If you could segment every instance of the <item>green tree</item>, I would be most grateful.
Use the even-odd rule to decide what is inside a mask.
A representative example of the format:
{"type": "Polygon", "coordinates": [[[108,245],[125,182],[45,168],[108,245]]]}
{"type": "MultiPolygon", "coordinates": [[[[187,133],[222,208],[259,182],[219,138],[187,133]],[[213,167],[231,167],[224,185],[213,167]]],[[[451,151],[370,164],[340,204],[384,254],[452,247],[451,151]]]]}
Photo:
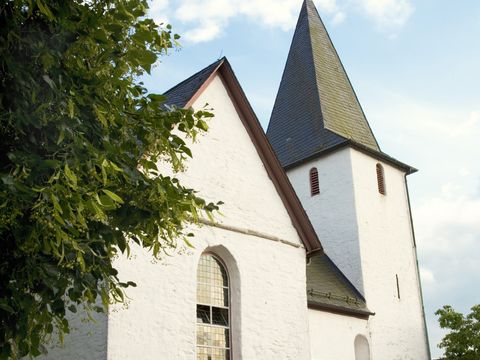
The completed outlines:
{"type": "Polygon", "coordinates": [[[444,360],[476,360],[480,359],[480,305],[476,305],[471,308],[471,312],[465,316],[461,313],[455,311],[452,307],[447,305],[440,309],[435,313],[439,318],[439,323],[441,328],[450,330],[448,334],[444,337],[438,346],[444,350],[444,360]]]}
{"type": "Polygon", "coordinates": [[[125,288],[136,285],[119,278],[111,259],[123,253],[128,254],[133,243],[150,250],[154,257],[160,257],[164,251],[188,243],[185,225],[218,209],[218,204],[208,203],[156,167],[159,162],[180,172],[184,160],[192,154],[183,139],[194,138],[198,132],[207,130],[206,120],[210,112],[162,108],[163,96],[148,93],[138,77],[149,72],[160,56],[176,46],[177,35],[172,34],[169,26],[160,26],[147,16],[148,0],[0,0],[0,359],[40,355],[52,333],[62,335],[69,332],[66,310],[76,312],[79,304],[88,311],[104,311],[109,303],[123,301],[125,288]],[[100,297],[104,306],[95,305],[100,297]]]}

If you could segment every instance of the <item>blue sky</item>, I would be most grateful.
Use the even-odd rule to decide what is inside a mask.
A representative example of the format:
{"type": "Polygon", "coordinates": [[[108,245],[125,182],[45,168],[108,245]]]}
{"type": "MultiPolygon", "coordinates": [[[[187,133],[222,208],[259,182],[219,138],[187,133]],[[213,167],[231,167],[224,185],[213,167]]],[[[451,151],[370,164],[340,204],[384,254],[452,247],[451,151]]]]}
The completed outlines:
{"type": "MultiPolygon", "coordinates": [[[[460,311],[466,311],[474,304],[480,303],[480,38],[480,1],[467,0],[315,0],[316,4],[348,73],[373,130],[384,152],[418,168],[419,172],[409,177],[409,182],[432,353],[436,357],[442,353],[436,346],[442,335],[433,312],[444,304],[450,304],[460,311]]],[[[224,55],[229,59],[262,124],[266,128],[280,80],[302,0],[152,0],[152,14],[157,20],[170,22],[181,36],[182,49],[163,58],[150,77],[144,79],[149,90],[162,92],[224,55]]]]}

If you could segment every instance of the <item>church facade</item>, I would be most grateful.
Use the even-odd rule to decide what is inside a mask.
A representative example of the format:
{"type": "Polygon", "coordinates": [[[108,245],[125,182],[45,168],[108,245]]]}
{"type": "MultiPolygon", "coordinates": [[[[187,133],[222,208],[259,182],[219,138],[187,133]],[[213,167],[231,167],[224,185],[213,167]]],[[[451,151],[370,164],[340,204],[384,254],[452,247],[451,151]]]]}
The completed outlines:
{"type": "Polygon", "coordinates": [[[209,131],[191,147],[194,158],[188,162],[186,172],[177,175],[182,183],[195,189],[207,200],[223,200],[222,213],[213,222],[204,219],[201,226],[191,228],[195,235],[194,248],[154,264],[147,252],[135,248],[131,257],[116,259],[121,278],[135,281],[139,287],[130,289],[128,307],[113,306],[107,316],[99,316],[96,322],[87,324],[72,315],[72,332],[61,347],[52,348],[46,358],[102,360],[133,359],[216,359],[421,360],[430,359],[406,178],[415,169],[389,156],[381,151],[325,28],[312,1],[304,0],[267,133],[263,131],[227,59],[220,59],[166,92],[169,106],[201,108],[207,103],[214,109],[209,131]]]}

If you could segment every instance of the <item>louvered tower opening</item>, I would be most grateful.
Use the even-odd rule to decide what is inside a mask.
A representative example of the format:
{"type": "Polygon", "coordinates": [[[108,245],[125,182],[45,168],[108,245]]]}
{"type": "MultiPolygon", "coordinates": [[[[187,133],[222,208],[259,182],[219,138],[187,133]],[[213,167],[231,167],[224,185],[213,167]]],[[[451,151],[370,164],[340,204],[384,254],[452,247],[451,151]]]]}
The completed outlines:
{"type": "Polygon", "coordinates": [[[385,183],[384,170],[383,166],[379,163],[377,163],[376,166],[377,182],[378,188],[378,192],[383,195],[387,194],[386,193],[386,187],[385,183]]]}
{"type": "Polygon", "coordinates": [[[310,170],[310,182],[311,196],[314,196],[320,194],[319,182],[318,173],[317,169],[315,167],[310,170]]]}

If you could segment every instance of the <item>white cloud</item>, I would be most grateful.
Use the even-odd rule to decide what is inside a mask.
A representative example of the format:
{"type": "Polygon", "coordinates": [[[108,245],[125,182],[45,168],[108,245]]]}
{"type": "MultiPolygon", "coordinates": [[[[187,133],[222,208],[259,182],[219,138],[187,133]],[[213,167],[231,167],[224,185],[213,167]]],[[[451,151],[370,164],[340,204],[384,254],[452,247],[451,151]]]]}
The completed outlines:
{"type": "Polygon", "coordinates": [[[332,21],[333,24],[336,25],[340,24],[344,22],[346,18],[346,14],[343,12],[339,11],[333,16],[332,21]]]}
{"type": "Polygon", "coordinates": [[[420,267],[420,275],[422,283],[423,284],[431,284],[435,282],[435,277],[433,271],[423,267],[420,267]]]}
{"type": "Polygon", "coordinates": [[[382,28],[389,29],[401,27],[410,17],[414,13],[414,8],[410,0],[358,0],[360,5],[369,17],[372,18],[375,23],[382,28]]]}
{"type": "Polygon", "coordinates": [[[468,168],[464,167],[463,167],[459,170],[459,174],[464,177],[470,176],[471,172],[468,168]]]}
{"type": "Polygon", "coordinates": [[[157,24],[165,24],[169,23],[169,19],[167,15],[169,3],[169,0],[152,0],[149,5],[150,7],[150,13],[152,14],[153,18],[157,24]]]}
{"type": "MultiPolygon", "coordinates": [[[[154,19],[170,19],[174,22],[179,22],[187,27],[183,38],[194,43],[210,41],[220,36],[231,20],[235,17],[242,16],[249,20],[268,27],[278,27],[285,31],[292,29],[296,23],[300,5],[299,0],[181,0],[178,5],[169,5],[168,0],[152,0],[151,12],[154,19]]],[[[337,0],[317,0],[316,5],[321,13],[325,15],[335,25],[342,23],[346,19],[346,14],[339,5],[337,0]]]]}
{"type": "Polygon", "coordinates": [[[464,195],[461,187],[450,183],[443,186],[441,195],[428,200],[418,207],[415,211],[415,218],[418,238],[421,243],[422,250],[431,256],[450,255],[456,252],[470,250],[475,251],[476,247],[474,243],[480,239],[480,199],[473,196],[464,195]]]}
{"type": "Polygon", "coordinates": [[[413,210],[421,268],[420,271],[425,297],[431,345],[433,350],[445,333],[440,329],[433,313],[442,306],[446,304],[452,304],[457,310],[464,311],[478,301],[477,285],[480,280],[480,252],[478,244],[480,243],[480,199],[473,194],[467,194],[469,190],[457,184],[449,183],[442,186],[441,194],[424,202],[413,210]]]}
{"type": "MultiPolygon", "coordinates": [[[[181,23],[187,27],[183,37],[188,41],[195,42],[205,42],[219,37],[234,17],[243,16],[249,20],[256,22],[264,26],[280,28],[285,31],[292,29],[295,25],[300,7],[300,0],[179,0],[175,5],[167,0],[151,0],[151,14],[157,22],[166,22],[171,19],[175,24],[181,23]]],[[[315,3],[320,13],[334,25],[343,23],[347,17],[347,13],[355,10],[355,3],[376,24],[383,29],[398,29],[408,20],[414,10],[411,0],[356,0],[352,1],[346,0],[316,0],[315,3]]]]}
{"type": "Polygon", "coordinates": [[[217,37],[218,37],[221,32],[221,25],[216,23],[208,22],[204,22],[195,28],[186,32],[182,37],[192,42],[197,43],[201,42],[208,41],[217,37]]]}

